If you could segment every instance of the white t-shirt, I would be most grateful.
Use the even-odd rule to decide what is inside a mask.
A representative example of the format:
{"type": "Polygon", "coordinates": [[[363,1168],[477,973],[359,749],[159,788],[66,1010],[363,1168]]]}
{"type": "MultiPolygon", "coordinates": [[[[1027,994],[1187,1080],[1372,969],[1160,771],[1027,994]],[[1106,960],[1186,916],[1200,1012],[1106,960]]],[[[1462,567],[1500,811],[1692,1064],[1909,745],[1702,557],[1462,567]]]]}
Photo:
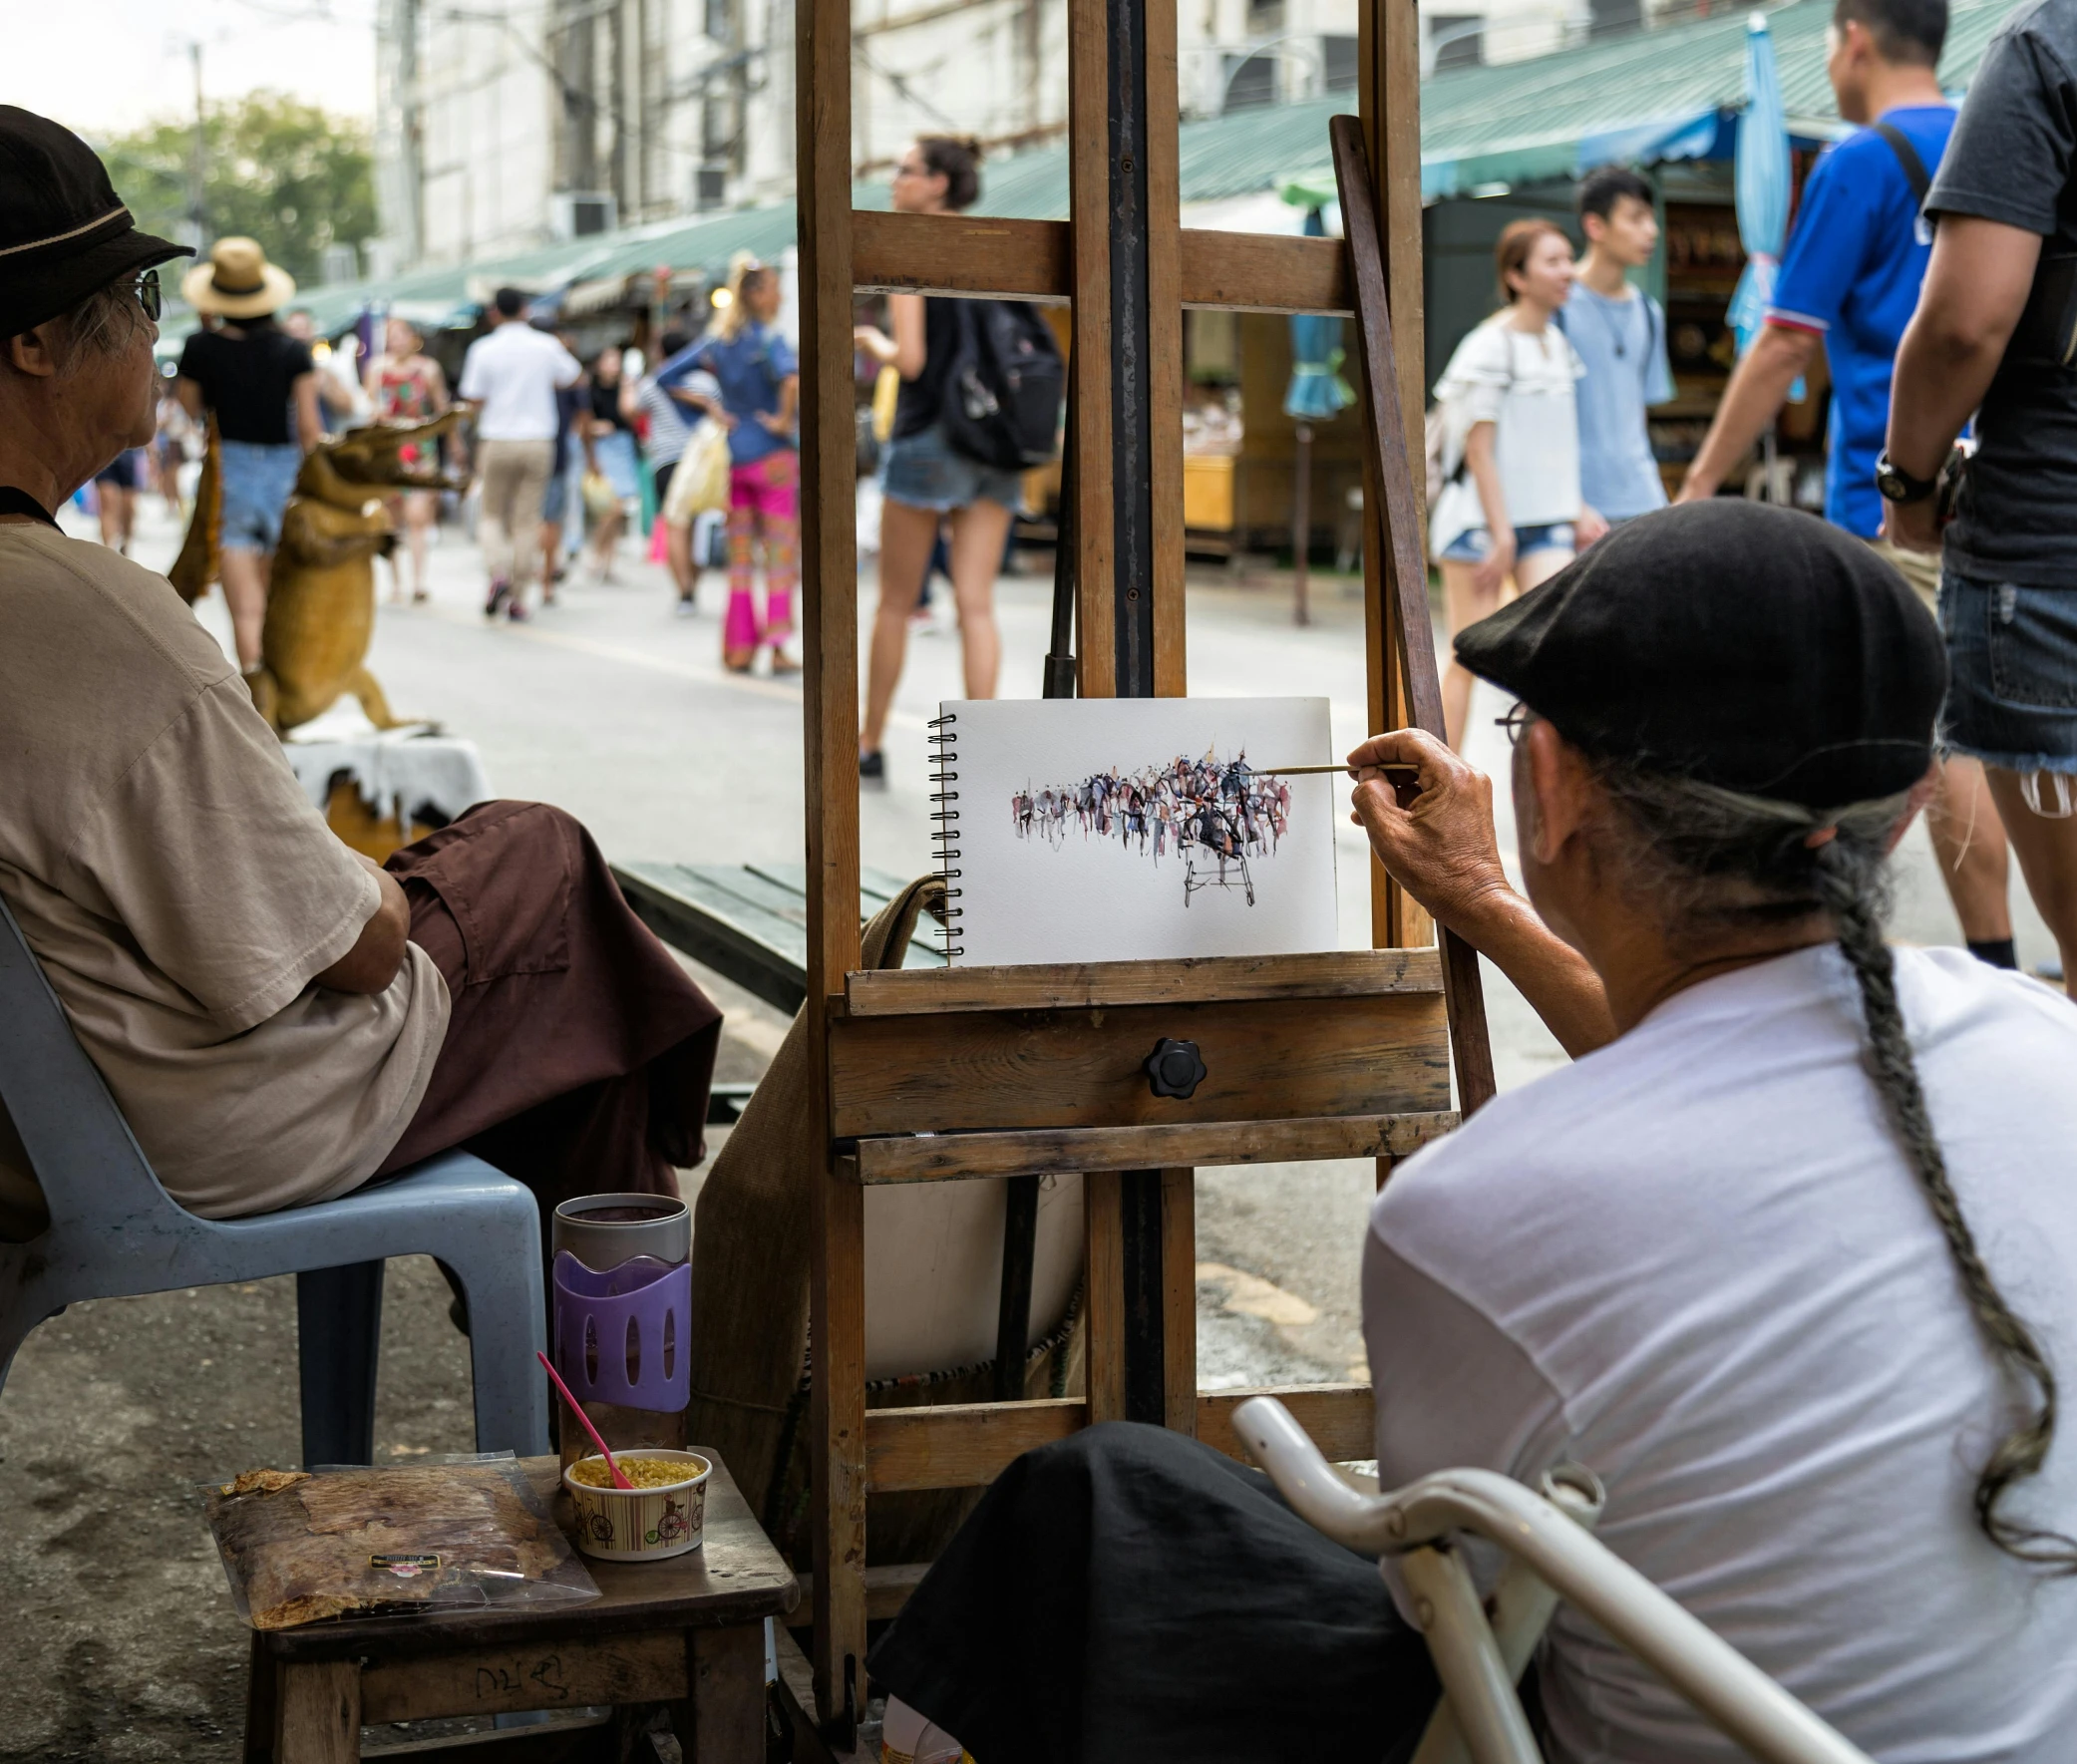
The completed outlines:
{"type": "MultiPolygon", "coordinates": [[[[2063,1764],[2077,1753],[2077,1581],[2045,1579],[1998,1552],[1976,1531],[1970,1500],[1977,1470],[2007,1423],[1994,1362],[1965,1303],[1950,1253],[1866,1070],[1859,996],[1842,955],[1828,944],[1733,972],[1678,993],[1617,1042],[1496,1101],[1396,1173],[1375,1206],[1365,1253],[1364,1310],[1385,1487],[1452,1465],[1494,1468],[1529,1482],[1566,1458],[1594,1470],[1608,1488],[1601,1540],[1777,1681],[1884,1764],[2063,1764]]],[[[2077,1007],[2033,983],[1957,951],[1898,949],[1899,991],[1950,1178],[1996,1282],[2069,1386],[2077,1360],[2077,1007]]],[[[1541,1684],[1559,1759],[1664,1764],[1744,1757],[1628,1654],[1563,1606],[1545,1641],[1541,1684]]],[[[2006,1496],[2009,1514],[2077,1532],[2077,1445],[2068,1413],[2043,1473],[2006,1496]]]]}
{"type": "Polygon", "coordinates": [[[1430,516],[1430,543],[1438,554],[1466,531],[1487,526],[1476,482],[1468,470],[1456,476],[1471,430],[1482,421],[1496,424],[1495,449],[1509,521],[1517,529],[1574,522],[1582,509],[1574,383],[1586,370],[1565,334],[1554,325],[1535,335],[1512,327],[1504,310],[1477,327],[1460,343],[1435,390],[1445,426],[1444,459],[1452,474],[1430,516]]]}
{"type": "Polygon", "coordinates": [[[519,320],[507,320],[473,343],[467,352],[458,391],[461,400],[482,403],[475,426],[478,438],[487,441],[553,441],[558,430],[555,390],[575,384],[583,368],[557,339],[519,320]]]}

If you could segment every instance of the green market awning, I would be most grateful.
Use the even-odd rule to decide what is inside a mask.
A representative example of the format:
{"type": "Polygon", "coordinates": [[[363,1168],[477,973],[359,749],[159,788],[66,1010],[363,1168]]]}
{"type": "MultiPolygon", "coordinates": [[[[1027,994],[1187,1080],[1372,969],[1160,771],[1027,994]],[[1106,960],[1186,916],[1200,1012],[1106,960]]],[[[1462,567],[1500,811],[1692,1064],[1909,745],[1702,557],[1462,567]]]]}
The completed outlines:
{"type": "MultiPolygon", "coordinates": [[[[1466,195],[1486,188],[1576,176],[1598,165],[1730,158],[1745,95],[1746,7],[1714,17],[1590,43],[1533,60],[1455,70],[1431,78],[1423,87],[1422,162],[1424,200],[1466,195]]],[[[1766,10],[1781,72],[1788,131],[1798,146],[1819,146],[1844,132],[1825,71],[1832,0],[1796,0],[1766,10]]],[[[2013,9],[2013,0],[1952,0],[1940,80],[1953,93],[1964,91],[1992,34],[2013,9]]],[[[1290,164],[1283,181],[1333,185],[1324,143],[1312,160],[1290,164]]]]}

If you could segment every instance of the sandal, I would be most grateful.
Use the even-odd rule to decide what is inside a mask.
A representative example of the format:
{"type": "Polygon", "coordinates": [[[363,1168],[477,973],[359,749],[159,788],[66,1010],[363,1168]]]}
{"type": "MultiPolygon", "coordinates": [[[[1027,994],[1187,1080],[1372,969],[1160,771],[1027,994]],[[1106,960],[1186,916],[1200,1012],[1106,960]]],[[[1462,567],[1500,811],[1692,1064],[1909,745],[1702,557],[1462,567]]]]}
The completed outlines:
{"type": "Polygon", "coordinates": [[[725,668],[732,672],[746,674],[752,671],[756,653],[754,648],[725,650],[722,657],[725,668]]]}

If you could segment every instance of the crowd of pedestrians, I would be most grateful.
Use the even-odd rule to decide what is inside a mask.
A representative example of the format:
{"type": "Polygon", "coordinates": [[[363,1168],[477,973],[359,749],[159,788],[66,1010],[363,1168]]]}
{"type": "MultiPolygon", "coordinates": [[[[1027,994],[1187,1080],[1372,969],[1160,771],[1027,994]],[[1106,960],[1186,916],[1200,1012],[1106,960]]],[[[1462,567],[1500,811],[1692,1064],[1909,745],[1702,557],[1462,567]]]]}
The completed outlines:
{"type": "MultiPolygon", "coordinates": [[[[1849,132],[1820,155],[1805,183],[1765,323],[1737,365],[1677,491],[1682,503],[1721,495],[1806,375],[1829,373],[1824,517],[1893,565],[1946,630],[1955,678],[1927,823],[1941,875],[1970,950],[1992,965],[2016,966],[2008,890],[2008,828],[2023,876],[2067,962],[2077,931],[2077,619],[2064,621],[2057,508],[2077,509],[2077,442],[2066,367],[2077,322],[2077,257],[2059,250],[2076,133],[2040,69],[2060,53],[2047,20],[2001,34],[1980,68],[1960,125],[1935,73],[1948,22],[1944,0],[1840,0],[1828,38],[1827,74],[1849,132]],[[1974,165],[1949,172],[1950,136],[1970,143],[1974,165]],[[1885,453],[1900,417],[1907,425],[1908,454],[1885,453]],[[1977,433],[1935,482],[1974,414],[1977,433]],[[1945,281],[1927,286],[1929,261],[1948,264],[1945,281]],[[1943,567],[1942,522],[1955,517],[1943,567]]],[[[1460,343],[1439,383],[1431,437],[1431,536],[1452,634],[1550,575],[1608,529],[1667,502],[1647,413],[1674,398],[1663,309],[1628,281],[1651,258],[1659,236],[1650,185],[1633,171],[1613,167],[1590,174],[1577,189],[1583,259],[1554,220],[1520,219],[1503,230],[1496,252],[1502,307],[1460,343]]],[[[1450,741],[1462,743],[1472,677],[1452,656],[1443,685],[1450,741]]]]}

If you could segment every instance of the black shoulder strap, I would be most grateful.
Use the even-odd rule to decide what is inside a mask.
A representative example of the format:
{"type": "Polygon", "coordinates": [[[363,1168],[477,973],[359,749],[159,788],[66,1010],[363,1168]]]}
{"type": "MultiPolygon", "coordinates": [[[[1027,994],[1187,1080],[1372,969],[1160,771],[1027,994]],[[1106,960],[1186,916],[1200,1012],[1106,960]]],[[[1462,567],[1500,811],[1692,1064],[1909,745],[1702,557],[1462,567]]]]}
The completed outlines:
{"type": "Polygon", "coordinates": [[[1885,121],[1879,121],[1870,126],[1891,149],[1912,192],[1915,205],[1921,209],[1929,191],[1931,179],[1918,153],[1905,135],[1894,125],[1885,121]]]}

